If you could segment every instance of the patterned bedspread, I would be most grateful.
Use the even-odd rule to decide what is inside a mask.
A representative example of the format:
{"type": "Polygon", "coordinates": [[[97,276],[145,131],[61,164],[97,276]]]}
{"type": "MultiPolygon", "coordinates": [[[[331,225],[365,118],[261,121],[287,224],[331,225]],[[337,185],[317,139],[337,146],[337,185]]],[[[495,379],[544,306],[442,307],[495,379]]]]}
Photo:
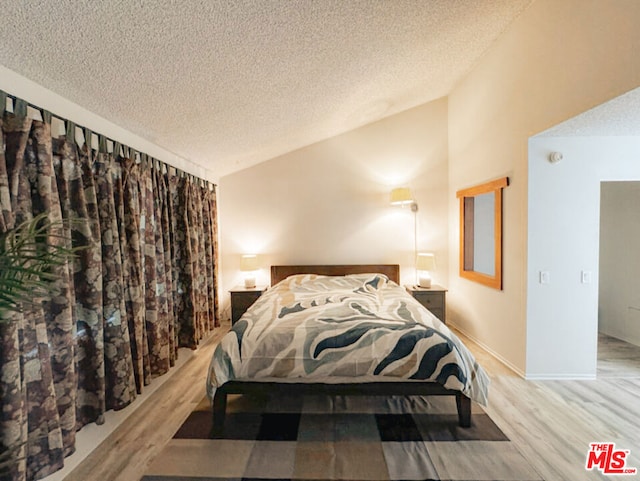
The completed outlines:
{"type": "Polygon", "coordinates": [[[300,382],[353,382],[425,380],[438,382],[447,388],[460,391],[482,405],[486,405],[489,380],[487,375],[464,345],[449,329],[402,288],[380,273],[343,276],[295,275],[284,280],[265,292],[221,340],[214,353],[208,373],[207,392],[212,398],[217,387],[230,380],[300,382]]]}

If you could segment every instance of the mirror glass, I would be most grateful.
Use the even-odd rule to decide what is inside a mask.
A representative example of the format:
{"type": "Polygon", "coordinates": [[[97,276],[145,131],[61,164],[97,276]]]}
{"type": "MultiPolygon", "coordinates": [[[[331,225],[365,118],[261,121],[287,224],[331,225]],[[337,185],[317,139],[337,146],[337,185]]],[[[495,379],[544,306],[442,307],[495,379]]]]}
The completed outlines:
{"type": "Polygon", "coordinates": [[[494,288],[502,289],[502,188],[508,185],[507,177],[459,191],[456,196],[460,198],[460,275],[464,277],[494,288]]]}
{"type": "Polygon", "coordinates": [[[471,229],[465,229],[465,242],[472,246],[472,254],[465,258],[465,268],[491,276],[495,275],[495,247],[494,230],[495,214],[494,210],[495,200],[495,193],[487,193],[465,198],[469,206],[465,210],[465,216],[469,217],[474,221],[471,229]]]}

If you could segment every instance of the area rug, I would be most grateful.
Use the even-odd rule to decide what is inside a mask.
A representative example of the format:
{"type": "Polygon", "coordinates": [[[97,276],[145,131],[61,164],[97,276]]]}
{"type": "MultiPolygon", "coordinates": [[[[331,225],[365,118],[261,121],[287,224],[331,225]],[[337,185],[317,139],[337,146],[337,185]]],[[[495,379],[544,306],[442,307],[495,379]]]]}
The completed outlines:
{"type": "Polygon", "coordinates": [[[229,396],[224,439],[209,439],[212,412],[205,397],[149,468],[142,481],[297,480],[450,480],[460,481],[483,480],[541,480],[539,476],[504,434],[482,409],[474,404],[471,428],[458,427],[454,397],[419,397],[308,396],[300,398],[259,398],[243,396],[229,396]]]}

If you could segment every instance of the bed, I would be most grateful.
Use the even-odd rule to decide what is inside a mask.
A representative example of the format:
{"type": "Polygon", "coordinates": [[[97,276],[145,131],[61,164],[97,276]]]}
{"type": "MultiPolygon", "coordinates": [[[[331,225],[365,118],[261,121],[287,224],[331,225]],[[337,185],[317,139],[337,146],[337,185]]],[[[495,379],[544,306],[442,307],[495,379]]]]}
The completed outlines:
{"type": "Polygon", "coordinates": [[[471,425],[471,400],[486,406],[489,379],[470,352],[452,332],[399,285],[399,265],[367,265],[271,266],[271,288],[257,300],[223,338],[215,350],[208,371],[207,392],[212,402],[212,437],[223,437],[227,395],[232,394],[259,395],[310,394],[349,395],[455,395],[460,427],[471,425]]]}

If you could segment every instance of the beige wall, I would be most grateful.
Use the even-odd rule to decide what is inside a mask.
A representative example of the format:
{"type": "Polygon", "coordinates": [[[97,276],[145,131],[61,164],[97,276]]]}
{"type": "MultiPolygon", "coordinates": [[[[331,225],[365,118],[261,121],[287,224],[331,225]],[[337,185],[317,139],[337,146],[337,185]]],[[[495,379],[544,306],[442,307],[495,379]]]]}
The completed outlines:
{"type": "Polygon", "coordinates": [[[411,283],[416,277],[413,265],[414,239],[414,218],[410,209],[389,206],[390,189],[397,186],[410,186],[418,203],[418,250],[436,253],[438,269],[433,274],[434,281],[447,285],[448,279],[448,241],[447,100],[440,99],[433,102],[221,178],[219,184],[219,210],[222,275],[222,289],[227,307],[227,290],[242,281],[238,260],[242,253],[258,253],[263,267],[257,281],[268,282],[268,266],[274,264],[307,263],[401,263],[402,282],[411,283]]]}
{"type": "Polygon", "coordinates": [[[640,39],[636,27],[640,19],[640,3],[635,0],[538,0],[511,26],[476,67],[449,95],[449,160],[450,238],[449,319],[520,372],[527,372],[527,352],[544,353],[543,336],[528,336],[542,341],[527,345],[527,331],[535,330],[535,319],[526,324],[527,283],[528,139],[535,134],[640,85],[640,39]],[[504,211],[504,291],[496,291],[457,277],[458,235],[456,190],[505,175],[509,176],[511,185],[505,189],[504,211]]]}
{"type": "Polygon", "coordinates": [[[274,263],[400,262],[405,283],[413,281],[413,227],[411,213],[388,206],[389,188],[407,183],[414,189],[420,207],[418,250],[434,250],[439,258],[435,280],[448,286],[448,319],[522,374],[527,372],[527,354],[545,355],[544,334],[536,331],[536,320],[527,323],[528,189],[528,141],[531,136],[640,85],[640,36],[635,32],[640,19],[640,2],[633,0],[537,0],[500,38],[475,68],[460,82],[448,97],[220,179],[220,209],[223,292],[242,280],[238,267],[241,252],[262,253],[262,281],[268,281],[267,266],[274,263]],[[504,196],[504,291],[492,290],[458,277],[458,210],[455,191],[506,175],[511,179],[504,196]]]}

